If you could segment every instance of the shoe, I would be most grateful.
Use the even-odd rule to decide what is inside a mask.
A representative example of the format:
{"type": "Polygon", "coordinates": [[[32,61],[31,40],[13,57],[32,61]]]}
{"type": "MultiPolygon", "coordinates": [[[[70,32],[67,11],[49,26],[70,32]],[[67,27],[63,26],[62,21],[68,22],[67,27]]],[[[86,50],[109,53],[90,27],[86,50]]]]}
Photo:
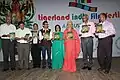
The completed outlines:
{"type": "Polygon", "coordinates": [[[30,68],[27,68],[27,70],[30,70],[30,68]]]}
{"type": "Polygon", "coordinates": [[[52,67],[50,66],[47,68],[52,69],[52,67]]]}
{"type": "Polygon", "coordinates": [[[46,67],[47,66],[42,66],[42,69],[45,69],[46,67]]]}
{"type": "Polygon", "coordinates": [[[82,69],[87,69],[88,67],[89,66],[86,66],[82,67],[82,69]]]}
{"type": "Polygon", "coordinates": [[[103,71],[105,69],[101,68],[96,69],[99,71],[103,71]]]}
{"type": "Polygon", "coordinates": [[[92,68],[90,67],[88,67],[88,70],[92,70],[92,68]]]}
{"type": "Polygon", "coordinates": [[[12,71],[17,70],[15,68],[11,68],[12,71]]]}
{"type": "Polygon", "coordinates": [[[1,71],[5,72],[3,71],[8,71],[10,69],[4,69],[1,71]]]}
{"type": "Polygon", "coordinates": [[[23,70],[20,68],[18,68],[18,70],[23,70]]]}
{"type": "Polygon", "coordinates": [[[105,70],[104,73],[107,74],[110,72],[107,70],[105,70]]]}

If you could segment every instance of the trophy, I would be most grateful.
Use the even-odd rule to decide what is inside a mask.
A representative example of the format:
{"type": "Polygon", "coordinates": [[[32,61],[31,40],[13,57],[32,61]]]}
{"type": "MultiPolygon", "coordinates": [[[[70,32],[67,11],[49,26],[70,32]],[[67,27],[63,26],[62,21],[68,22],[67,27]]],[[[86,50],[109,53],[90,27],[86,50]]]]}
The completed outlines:
{"type": "Polygon", "coordinates": [[[45,40],[49,40],[50,38],[50,34],[49,33],[45,33],[43,36],[43,37],[45,40]]]}
{"type": "Polygon", "coordinates": [[[60,40],[60,36],[59,33],[55,33],[54,36],[55,41],[56,40],[60,40]]]}
{"type": "Polygon", "coordinates": [[[10,35],[10,40],[14,40],[15,38],[15,32],[9,33],[10,35]]]}
{"type": "Polygon", "coordinates": [[[88,25],[83,25],[82,28],[81,32],[83,33],[87,33],[89,30],[89,29],[88,25]]]}
{"type": "Polygon", "coordinates": [[[103,33],[104,32],[102,24],[97,24],[96,27],[96,33],[103,33]]]}
{"type": "Polygon", "coordinates": [[[67,35],[68,39],[73,39],[73,33],[71,32],[67,32],[67,35]]]}

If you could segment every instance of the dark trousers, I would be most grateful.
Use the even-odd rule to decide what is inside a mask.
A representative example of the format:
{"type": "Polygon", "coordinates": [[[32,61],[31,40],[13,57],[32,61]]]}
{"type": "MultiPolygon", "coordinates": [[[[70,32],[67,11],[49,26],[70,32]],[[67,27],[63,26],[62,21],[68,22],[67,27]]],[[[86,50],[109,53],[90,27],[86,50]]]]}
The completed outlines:
{"type": "Polygon", "coordinates": [[[97,56],[98,62],[101,68],[106,70],[109,71],[111,67],[112,55],[112,47],[113,41],[112,37],[105,37],[107,38],[99,39],[98,41],[98,45],[97,56]]]}
{"type": "Polygon", "coordinates": [[[83,54],[83,58],[84,66],[92,67],[93,61],[92,62],[93,56],[93,38],[91,37],[84,37],[86,38],[81,38],[81,46],[83,54]]]}
{"type": "Polygon", "coordinates": [[[51,46],[41,46],[42,54],[42,58],[43,58],[42,62],[42,66],[45,67],[46,65],[46,50],[47,52],[47,59],[48,67],[51,67],[51,46]]]}
{"type": "Polygon", "coordinates": [[[4,69],[8,69],[9,67],[9,55],[10,57],[10,62],[11,68],[15,68],[15,56],[14,49],[15,49],[14,45],[14,41],[12,41],[8,39],[2,39],[2,46],[3,54],[3,58],[4,62],[3,60],[4,64],[4,69]]]}
{"type": "Polygon", "coordinates": [[[40,49],[38,44],[32,44],[31,47],[31,54],[33,62],[33,67],[35,68],[36,67],[40,67],[41,63],[41,49],[40,49]]]}

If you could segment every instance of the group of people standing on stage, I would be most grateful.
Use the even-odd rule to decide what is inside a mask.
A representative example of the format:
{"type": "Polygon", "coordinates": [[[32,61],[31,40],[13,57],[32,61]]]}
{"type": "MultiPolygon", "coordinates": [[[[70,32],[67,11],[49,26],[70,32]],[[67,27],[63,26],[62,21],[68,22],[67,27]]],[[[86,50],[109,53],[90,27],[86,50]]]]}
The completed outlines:
{"type": "Polygon", "coordinates": [[[18,25],[19,27],[16,31],[16,27],[12,24],[11,23],[11,17],[9,16],[6,17],[6,23],[1,25],[0,28],[0,36],[2,40],[2,47],[3,53],[4,67],[3,71],[5,71],[9,70],[9,55],[10,57],[10,65],[11,70],[15,70],[16,69],[14,49],[14,42],[16,39],[17,43],[17,49],[18,55],[19,65],[18,69],[20,70],[24,68],[27,69],[29,69],[29,55],[31,50],[31,54],[33,62],[33,68],[38,68],[43,67],[41,68],[45,69],[47,65],[49,69],[61,69],[61,67],[64,71],[75,72],[76,70],[76,60],[78,57],[80,52],[82,49],[83,55],[83,61],[84,65],[83,65],[82,69],[86,69],[90,70],[92,69],[93,61],[93,41],[94,37],[98,38],[98,42],[97,57],[100,67],[98,70],[101,71],[105,71],[105,73],[109,73],[111,67],[112,55],[112,48],[113,38],[115,35],[115,29],[112,23],[108,21],[107,22],[107,17],[105,13],[101,13],[99,16],[99,21],[101,21],[97,24],[93,23],[94,22],[89,21],[89,17],[88,15],[84,15],[82,19],[83,21],[84,22],[80,25],[79,34],[73,27],[73,22],[68,20],[66,29],[62,33],[60,25],[56,25],[55,28],[55,32],[52,32],[50,28],[49,30],[49,25],[47,21],[42,22],[43,28],[39,30],[38,24],[34,23],[33,25],[33,29],[31,30],[25,27],[25,26],[24,22],[19,22],[18,25]],[[41,52],[42,54],[42,60],[41,57],[41,52]],[[47,56],[47,61],[46,58],[46,54],[47,56]]]}

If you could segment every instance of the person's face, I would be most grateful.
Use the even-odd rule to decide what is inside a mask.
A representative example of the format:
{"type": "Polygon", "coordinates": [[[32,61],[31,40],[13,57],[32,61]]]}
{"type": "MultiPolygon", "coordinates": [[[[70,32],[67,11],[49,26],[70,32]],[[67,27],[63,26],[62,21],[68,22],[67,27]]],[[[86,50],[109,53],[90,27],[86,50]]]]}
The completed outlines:
{"type": "Polygon", "coordinates": [[[38,26],[36,25],[34,25],[33,28],[34,30],[38,30],[38,26]]]}
{"type": "Polygon", "coordinates": [[[87,22],[88,21],[88,17],[87,16],[83,16],[83,19],[82,17],[83,22],[87,22]]]}
{"type": "Polygon", "coordinates": [[[44,24],[44,28],[48,28],[48,25],[50,24],[46,23],[44,24]]]}
{"type": "Polygon", "coordinates": [[[67,28],[71,28],[72,30],[73,24],[72,22],[68,22],[67,24],[67,28]]]}
{"type": "Polygon", "coordinates": [[[106,20],[105,16],[104,15],[100,15],[99,18],[100,21],[103,22],[106,20]]]}
{"type": "Polygon", "coordinates": [[[60,30],[59,26],[56,26],[56,31],[60,31],[60,30]]]}
{"type": "Polygon", "coordinates": [[[11,17],[6,17],[6,23],[9,24],[11,23],[11,17]]]}
{"type": "Polygon", "coordinates": [[[24,28],[24,24],[21,23],[19,26],[23,31],[24,28]]]}

